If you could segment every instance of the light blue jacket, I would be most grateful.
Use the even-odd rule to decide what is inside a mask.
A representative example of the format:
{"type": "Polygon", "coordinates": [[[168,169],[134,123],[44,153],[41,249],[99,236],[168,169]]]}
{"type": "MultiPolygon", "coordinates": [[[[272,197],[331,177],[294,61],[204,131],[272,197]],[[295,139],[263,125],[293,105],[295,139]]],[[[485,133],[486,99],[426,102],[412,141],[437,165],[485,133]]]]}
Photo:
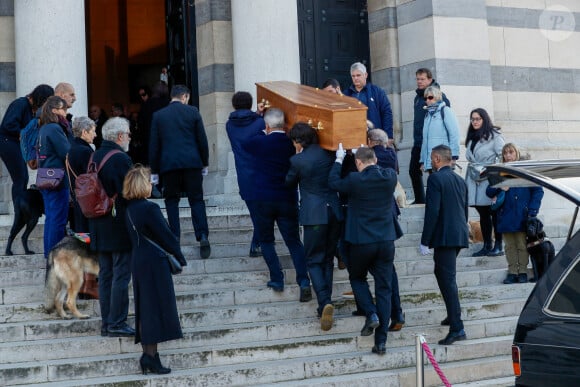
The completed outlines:
{"type": "Polygon", "coordinates": [[[427,111],[424,121],[423,130],[423,140],[421,150],[420,161],[424,166],[424,170],[432,169],[430,156],[433,148],[438,145],[448,145],[451,149],[452,155],[456,160],[459,156],[460,143],[459,136],[459,129],[456,117],[452,110],[446,106],[445,102],[439,100],[437,108],[433,113],[427,111]],[[443,121],[441,114],[441,109],[445,109],[443,121]]]}

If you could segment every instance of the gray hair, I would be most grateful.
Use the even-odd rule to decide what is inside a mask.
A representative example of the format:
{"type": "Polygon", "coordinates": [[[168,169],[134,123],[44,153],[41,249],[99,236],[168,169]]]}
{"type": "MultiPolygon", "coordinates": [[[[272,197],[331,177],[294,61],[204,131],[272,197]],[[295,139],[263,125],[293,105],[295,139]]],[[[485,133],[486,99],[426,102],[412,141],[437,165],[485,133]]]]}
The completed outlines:
{"type": "Polygon", "coordinates": [[[425,89],[424,94],[425,97],[430,95],[434,95],[433,96],[436,101],[438,101],[442,99],[442,93],[439,87],[432,85],[425,89]]]}
{"type": "Polygon", "coordinates": [[[388,137],[385,131],[381,129],[372,129],[367,132],[367,137],[369,141],[378,143],[381,145],[386,146],[388,143],[388,137]]]}
{"type": "Polygon", "coordinates": [[[275,129],[282,129],[285,123],[284,118],[284,113],[281,109],[275,108],[269,108],[265,113],[263,118],[265,122],[270,128],[275,129]]]}
{"type": "Polygon", "coordinates": [[[74,137],[81,137],[83,131],[87,131],[87,132],[91,130],[91,128],[95,127],[96,125],[94,121],[88,117],[82,116],[83,117],[78,117],[74,118],[72,126],[72,132],[74,137]]]}
{"type": "Polygon", "coordinates": [[[357,63],[352,64],[350,68],[350,73],[352,74],[353,71],[357,70],[364,74],[368,73],[367,72],[366,66],[363,64],[359,62],[355,62],[357,63]]]}
{"type": "Polygon", "coordinates": [[[130,133],[130,126],[129,122],[126,118],[120,117],[114,117],[109,119],[105,123],[102,128],[102,135],[104,140],[115,141],[119,133],[130,133]]]}

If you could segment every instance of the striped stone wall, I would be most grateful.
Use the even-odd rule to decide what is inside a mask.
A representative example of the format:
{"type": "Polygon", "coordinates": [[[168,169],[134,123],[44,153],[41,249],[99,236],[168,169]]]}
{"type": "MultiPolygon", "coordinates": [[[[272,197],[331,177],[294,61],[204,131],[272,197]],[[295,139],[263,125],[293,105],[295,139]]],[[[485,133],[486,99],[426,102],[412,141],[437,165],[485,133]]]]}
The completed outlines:
{"type": "Polygon", "coordinates": [[[507,1],[487,0],[487,20],[490,39],[494,109],[496,121],[503,127],[507,139],[523,145],[531,154],[533,158],[560,158],[579,157],[580,151],[580,2],[574,0],[542,1],[507,1]]]}
{"type": "Polygon", "coordinates": [[[16,86],[15,69],[15,50],[14,27],[14,0],[0,0],[0,117],[3,117],[5,111],[8,105],[15,97],[16,86]]]}
{"type": "Polygon", "coordinates": [[[231,0],[195,0],[196,23],[198,82],[199,86],[200,108],[207,134],[210,148],[210,174],[204,181],[205,195],[230,193],[235,185],[235,176],[227,171],[235,169],[231,155],[229,141],[225,132],[225,123],[231,110],[231,99],[234,89],[233,55],[231,21],[231,0]]]}

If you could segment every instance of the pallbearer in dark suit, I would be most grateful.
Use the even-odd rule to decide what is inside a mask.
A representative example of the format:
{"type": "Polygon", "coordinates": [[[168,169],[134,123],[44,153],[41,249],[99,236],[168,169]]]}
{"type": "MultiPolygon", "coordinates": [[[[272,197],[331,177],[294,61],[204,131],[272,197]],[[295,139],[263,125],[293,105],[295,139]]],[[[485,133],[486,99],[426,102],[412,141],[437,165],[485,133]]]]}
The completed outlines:
{"type": "Polygon", "coordinates": [[[304,246],[308,270],[318,302],[318,315],[321,319],[321,330],[328,331],[332,328],[334,308],[331,302],[334,264],[333,263],[336,247],[340,233],[340,225],[341,211],[337,192],[328,187],[328,176],[334,161],[334,154],[323,149],[319,145],[316,131],[309,125],[305,123],[296,123],[289,132],[289,137],[293,142],[297,154],[290,158],[291,166],[286,178],[286,184],[293,188],[299,185],[300,193],[299,222],[303,225],[304,233],[304,246]]]}
{"type": "Polygon", "coordinates": [[[375,345],[371,351],[378,354],[385,354],[391,304],[393,265],[395,250],[394,241],[396,237],[392,203],[394,190],[397,182],[396,172],[392,169],[385,169],[376,165],[377,159],[373,150],[369,148],[359,148],[354,157],[358,173],[353,172],[344,178],[340,177],[345,151],[340,148],[337,152],[337,157],[329,175],[329,186],[348,195],[348,209],[346,219],[345,240],[349,243],[350,249],[348,264],[350,282],[358,305],[367,316],[360,336],[371,336],[375,330],[375,345]],[[367,281],[368,271],[374,276],[376,305],[373,301],[367,281]]]}
{"type": "Polygon", "coordinates": [[[280,292],[284,290],[284,276],[275,247],[274,223],[276,223],[280,232],[289,251],[296,271],[296,281],[300,288],[300,302],[309,302],[312,298],[310,280],[308,276],[304,248],[300,238],[299,230],[297,189],[286,186],[285,179],[290,167],[290,159],[295,153],[295,149],[291,141],[284,131],[284,114],[282,110],[275,108],[270,108],[265,112],[266,135],[259,133],[243,142],[241,147],[253,157],[254,168],[255,200],[255,218],[259,241],[264,259],[270,271],[270,280],[266,285],[275,291],[280,292]]]}
{"type": "Polygon", "coordinates": [[[468,247],[468,236],[467,219],[468,215],[467,194],[467,187],[464,180],[452,171],[451,166],[453,161],[450,147],[443,145],[434,147],[430,156],[434,172],[429,177],[427,183],[425,215],[420,250],[423,255],[428,254],[428,248],[434,248],[434,271],[447,311],[447,318],[442,321],[442,325],[450,325],[449,334],[438,342],[442,345],[449,345],[459,340],[465,340],[466,336],[461,318],[461,311],[456,280],[456,259],[461,248],[468,247]]]}

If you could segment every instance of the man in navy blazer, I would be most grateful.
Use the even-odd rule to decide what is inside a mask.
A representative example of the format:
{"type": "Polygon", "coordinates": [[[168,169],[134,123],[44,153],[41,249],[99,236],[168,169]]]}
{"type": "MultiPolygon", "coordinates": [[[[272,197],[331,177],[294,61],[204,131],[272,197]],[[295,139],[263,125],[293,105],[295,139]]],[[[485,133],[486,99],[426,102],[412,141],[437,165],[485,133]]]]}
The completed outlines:
{"type": "Polygon", "coordinates": [[[256,224],[258,231],[258,237],[264,259],[269,269],[270,277],[267,286],[280,293],[284,290],[284,274],[275,247],[274,223],[276,223],[280,232],[289,251],[296,271],[296,281],[300,288],[300,302],[309,302],[312,298],[309,276],[308,277],[304,247],[300,239],[298,215],[298,201],[296,188],[286,186],[285,181],[290,165],[290,159],[295,153],[295,149],[291,141],[284,131],[284,113],[279,108],[269,108],[264,115],[264,119],[266,126],[266,136],[262,133],[257,134],[242,143],[242,147],[253,156],[254,169],[255,199],[256,200],[255,213],[256,224]]]}
{"type": "Polygon", "coordinates": [[[163,180],[165,200],[169,225],[176,236],[180,240],[179,205],[182,191],[186,193],[191,210],[191,215],[196,237],[200,244],[200,256],[204,259],[210,256],[211,250],[208,238],[209,233],[205,205],[203,198],[203,176],[207,174],[209,151],[207,139],[201,115],[195,107],[188,105],[191,91],[184,85],[175,85],[171,91],[171,103],[166,107],[155,112],[152,118],[149,156],[150,164],[153,174],[161,174],[163,180]]]}
{"type": "Polygon", "coordinates": [[[365,312],[366,320],[360,336],[370,336],[376,328],[372,352],[382,355],[386,353],[386,344],[391,308],[393,266],[395,251],[394,241],[398,238],[395,230],[392,200],[397,180],[396,172],[390,168],[385,169],[378,166],[375,154],[371,148],[361,147],[356,151],[355,161],[358,172],[353,172],[341,179],[342,162],[346,153],[340,144],[336,159],[329,176],[329,187],[348,195],[348,209],[346,219],[345,239],[350,247],[348,264],[350,282],[358,305],[365,312]],[[373,301],[367,281],[368,271],[374,276],[376,305],[373,301]]]}
{"type": "Polygon", "coordinates": [[[318,305],[317,313],[320,318],[321,329],[327,331],[331,329],[333,323],[334,307],[331,302],[333,281],[334,257],[340,233],[341,210],[337,192],[329,188],[328,183],[329,172],[334,162],[334,154],[321,148],[318,144],[317,132],[308,123],[297,123],[290,129],[289,136],[296,149],[296,154],[290,158],[291,166],[286,178],[286,184],[292,187],[299,186],[300,194],[299,220],[303,227],[304,246],[308,270],[317,299],[318,305]]]}
{"type": "Polygon", "coordinates": [[[467,220],[468,216],[467,187],[464,180],[451,169],[452,161],[451,149],[444,145],[438,145],[432,149],[431,158],[434,173],[430,175],[427,181],[426,201],[424,223],[420,246],[421,254],[425,255],[429,253],[429,248],[434,248],[434,271],[447,311],[447,318],[442,321],[441,325],[450,325],[449,334],[438,343],[442,345],[449,345],[459,340],[465,340],[466,336],[461,318],[461,311],[456,280],[456,259],[461,248],[468,247],[468,233],[467,220]]]}

